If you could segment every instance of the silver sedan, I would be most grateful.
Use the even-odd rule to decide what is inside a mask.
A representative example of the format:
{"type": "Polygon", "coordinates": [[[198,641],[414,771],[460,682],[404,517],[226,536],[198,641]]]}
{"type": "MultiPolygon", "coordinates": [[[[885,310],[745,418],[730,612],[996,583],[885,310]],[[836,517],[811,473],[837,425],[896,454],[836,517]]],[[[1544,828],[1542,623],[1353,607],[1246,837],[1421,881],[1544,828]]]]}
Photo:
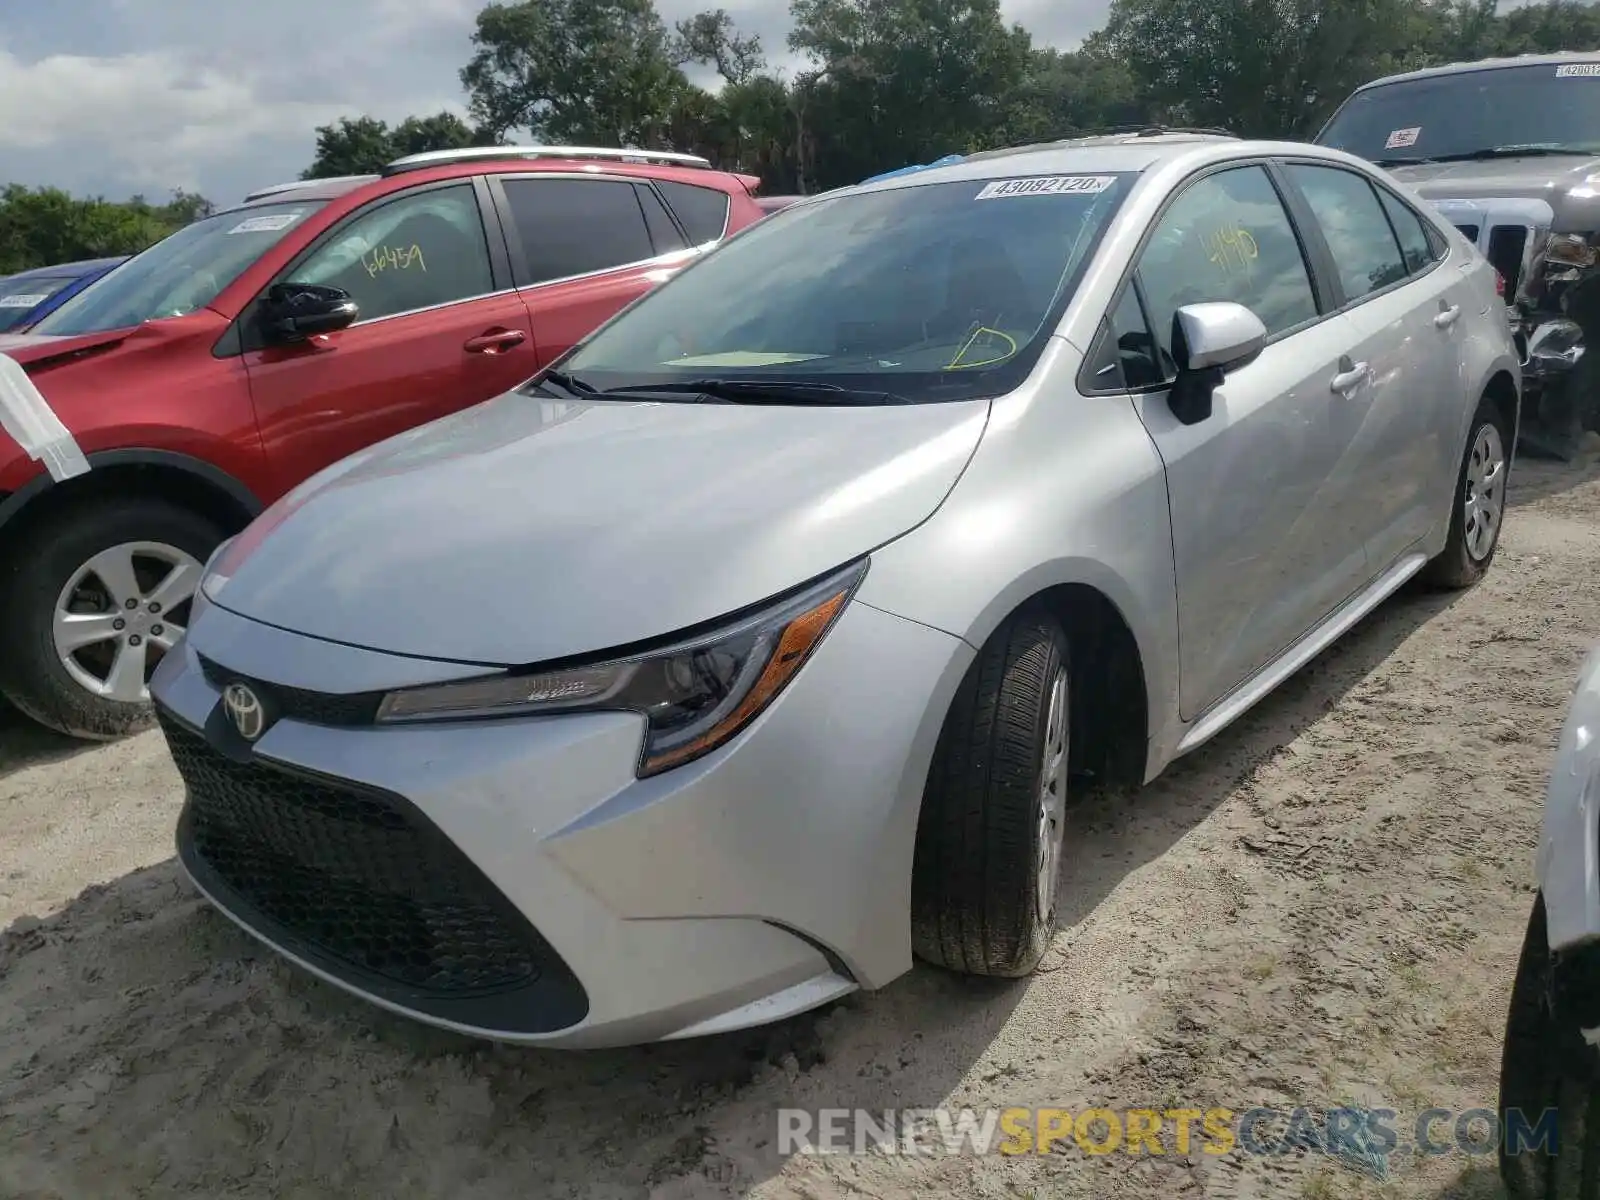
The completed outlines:
{"type": "Polygon", "coordinates": [[[695,1036],[767,1022],[897,978],[919,956],[961,973],[1025,976],[1056,933],[1065,809],[1079,787],[1148,780],[1220,731],[1414,576],[1451,589],[1476,582],[1496,553],[1518,420],[1520,371],[1491,266],[1415,195],[1355,157],[1312,147],[1170,133],[1003,151],[794,203],[684,270],[515,392],[347,459],[290,494],[210,561],[187,640],[162,663],[151,690],[188,794],[177,840],[196,886],[246,929],[320,977],[421,1021],[501,1039],[572,1048],[695,1036]]]}

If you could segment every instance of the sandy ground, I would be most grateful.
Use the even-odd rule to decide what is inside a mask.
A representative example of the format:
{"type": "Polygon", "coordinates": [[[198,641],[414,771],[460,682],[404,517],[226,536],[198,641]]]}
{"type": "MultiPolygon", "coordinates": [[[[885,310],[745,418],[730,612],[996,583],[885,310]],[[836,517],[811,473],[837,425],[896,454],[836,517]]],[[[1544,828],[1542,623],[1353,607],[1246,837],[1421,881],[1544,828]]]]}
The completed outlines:
{"type": "Polygon", "coordinates": [[[1497,1196],[1491,1168],[1467,1156],[1397,1161],[1386,1184],[1319,1157],[1088,1157],[1077,1150],[1022,1159],[778,1157],[776,1108],[1062,1105],[1370,1105],[1403,1111],[1494,1105],[1501,1024],[1528,906],[1543,781],[1578,663],[1600,631],[1600,464],[1578,467],[1521,464],[1501,557],[1486,584],[1462,597],[1401,596],[1215,743],[1136,796],[1084,801],[1070,836],[1072,904],[1045,972],[1022,984],[971,983],[921,967],[887,990],[769,1030],[695,1043],[578,1056],[480,1045],[393,1020],[280,964],[195,899],[171,859],[179,786],[156,736],[87,751],[0,715],[0,1034],[0,1194],[7,1197],[188,1196],[525,1198],[536,1197],[1283,1196],[1497,1196]]]}

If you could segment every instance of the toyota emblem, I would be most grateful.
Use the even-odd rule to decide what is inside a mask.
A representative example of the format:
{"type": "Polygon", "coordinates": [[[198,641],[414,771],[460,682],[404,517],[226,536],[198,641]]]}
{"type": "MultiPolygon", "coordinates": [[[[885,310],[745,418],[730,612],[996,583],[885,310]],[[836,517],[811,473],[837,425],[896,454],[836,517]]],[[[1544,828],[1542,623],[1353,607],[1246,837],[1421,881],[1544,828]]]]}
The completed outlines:
{"type": "Polygon", "coordinates": [[[232,683],[227,686],[223,694],[223,705],[228,716],[238,733],[247,741],[253,742],[264,733],[266,725],[266,712],[260,699],[246,684],[232,683]]]}

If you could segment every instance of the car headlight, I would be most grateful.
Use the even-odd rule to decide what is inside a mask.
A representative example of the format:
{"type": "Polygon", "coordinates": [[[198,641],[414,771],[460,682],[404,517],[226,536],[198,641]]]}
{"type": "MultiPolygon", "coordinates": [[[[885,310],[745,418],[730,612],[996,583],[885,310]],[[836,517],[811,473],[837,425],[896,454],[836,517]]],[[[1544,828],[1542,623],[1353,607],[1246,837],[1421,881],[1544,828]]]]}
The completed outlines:
{"type": "Polygon", "coordinates": [[[1546,262],[1556,265],[1586,269],[1595,265],[1600,254],[1587,236],[1581,234],[1566,233],[1553,235],[1549,238],[1545,251],[1546,262]]]}
{"type": "Polygon", "coordinates": [[[732,619],[716,630],[657,650],[606,661],[401,690],[385,696],[376,719],[383,724],[588,711],[636,711],[646,717],[647,733],[637,773],[642,778],[691,762],[726,743],[758,716],[794,677],[840,615],[867,570],[865,559],[756,612],[732,619]]]}
{"type": "Polygon", "coordinates": [[[197,596],[210,600],[227,584],[228,577],[217,570],[217,566],[237,538],[231,537],[221,542],[213,551],[206,561],[202,569],[200,586],[197,590],[197,596]]]}

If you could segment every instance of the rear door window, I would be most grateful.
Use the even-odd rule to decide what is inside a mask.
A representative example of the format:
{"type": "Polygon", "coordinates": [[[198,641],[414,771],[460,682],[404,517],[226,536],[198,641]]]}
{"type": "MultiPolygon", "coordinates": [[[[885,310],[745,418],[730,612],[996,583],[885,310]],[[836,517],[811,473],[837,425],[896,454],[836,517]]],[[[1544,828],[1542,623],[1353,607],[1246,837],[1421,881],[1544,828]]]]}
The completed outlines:
{"type": "Polygon", "coordinates": [[[719,190],[675,182],[659,181],[658,185],[694,244],[699,245],[720,239],[725,232],[728,220],[730,201],[727,194],[719,190]]]}
{"type": "Polygon", "coordinates": [[[1372,185],[1362,176],[1340,168],[1290,164],[1287,173],[1305,197],[1327,241],[1348,301],[1355,301],[1403,280],[1410,274],[1396,238],[1372,185]]]}
{"type": "Polygon", "coordinates": [[[658,254],[665,254],[688,248],[687,244],[658,195],[648,184],[635,184],[635,191],[643,212],[654,250],[658,254]]]}
{"type": "Polygon", "coordinates": [[[649,260],[657,253],[640,199],[632,183],[618,180],[551,178],[509,178],[501,182],[526,267],[525,286],[609,270],[649,260]]]}
{"type": "Polygon", "coordinates": [[[1419,274],[1440,257],[1435,252],[1436,241],[1429,238],[1423,220],[1407,205],[1387,191],[1380,188],[1378,194],[1398,238],[1407,270],[1412,274],[1419,274]]]}

